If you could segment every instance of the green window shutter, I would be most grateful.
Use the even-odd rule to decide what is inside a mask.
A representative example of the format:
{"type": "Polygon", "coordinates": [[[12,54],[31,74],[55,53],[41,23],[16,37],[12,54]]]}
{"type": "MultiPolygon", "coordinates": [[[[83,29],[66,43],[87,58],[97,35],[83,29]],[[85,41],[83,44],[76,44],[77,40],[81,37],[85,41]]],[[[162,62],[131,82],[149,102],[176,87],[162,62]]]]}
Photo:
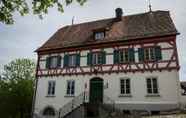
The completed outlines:
{"type": "Polygon", "coordinates": [[[61,56],[58,56],[57,59],[57,67],[61,67],[61,56]]]}
{"type": "Polygon", "coordinates": [[[68,59],[69,61],[68,57],[70,57],[68,55],[64,55],[64,62],[63,66],[66,67],[68,66],[68,59]]]}
{"type": "Polygon", "coordinates": [[[50,67],[50,59],[52,58],[48,57],[46,59],[46,69],[49,69],[50,67]]]}
{"type": "Polygon", "coordinates": [[[112,63],[116,64],[119,63],[119,50],[114,50],[114,57],[113,61],[115,61],[112,63]]]}
{"type": "Polygon", "coordinates": [[[77,54],[76,57],[76,66],[80,66],[80,54],[77,54]]]}
{"type": "Polygon", "coordinates": [[[138,48],[138,55],[140,63],[142,61],[144,61],[144,49],[142,48],[138,48]]]}
{"type": "Polygon", "coordinates": [[[162,60],[162,57],[161,48],[162,47],[159,46],[155,47],[155,52],[156,60],[162,60]]]}
{"type": "Polygon", "coordinates": [[[130,48],[129,51],[129,61],[131,62],[135,62],[135,53],[134,48],[130,48]]]}
{"type": "Polygon", "coordinates": [[[106,64],[106,52],[104,51],[102,51],[102,64],[106,64]]]}
{"type": "Polygon", "coordinates": [[[87,56],[87,65],[92,65],[92,53],[88,53],[87,56]]]}

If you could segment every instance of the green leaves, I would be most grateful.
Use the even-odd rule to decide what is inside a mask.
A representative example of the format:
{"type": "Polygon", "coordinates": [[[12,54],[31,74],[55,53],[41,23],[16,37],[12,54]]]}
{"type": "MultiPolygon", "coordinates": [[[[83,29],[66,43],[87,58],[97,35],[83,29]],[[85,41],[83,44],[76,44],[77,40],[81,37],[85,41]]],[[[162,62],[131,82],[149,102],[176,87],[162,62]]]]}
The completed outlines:
{"type": "Polygon", "coordinates": [[[33,90],[35,73],[35,64],[32,60],[26,59],[17,59],[4,66],[4,72],[0,80],[0,111],[1,117],[5,118],[9,118],[12,117],[17,118],[22,116],[22,118],[28,118],[28,115],[30,115],[32,103],[33,90]]]}
{"type": "MultiPolygon", "coordinates": [[[[2,22],[6,24],[12,24],[14,23],[13,14],[16,12],[20,13],[21,16],[23,16],[29,13],[30,9],[29,4],[27,0],[0,0],[0,22],[2,22]]],[[[42,19],[44,14],[46,14],[48,13],[48,9],[53,7],[57,7],[57,10],[62,13],[64,12],[63,5],[65,3],[59,2],[63,0],[33,0],[32,3],[31,10],[34,14],[38,15],[40,19],[42,19]]],[[[81,5],[83,5],[86,1],[87,0],[75,0],[81,5]]],[[[72,2],[73,4],[73,0],[65,0],[66,5],[70,5],[72,2]]]]}

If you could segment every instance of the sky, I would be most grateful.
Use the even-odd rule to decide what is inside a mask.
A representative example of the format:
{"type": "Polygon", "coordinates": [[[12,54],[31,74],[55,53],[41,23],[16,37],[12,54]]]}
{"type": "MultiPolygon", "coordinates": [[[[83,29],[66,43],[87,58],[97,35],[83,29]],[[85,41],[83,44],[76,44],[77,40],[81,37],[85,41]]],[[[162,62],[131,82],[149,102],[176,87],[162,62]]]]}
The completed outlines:
{"type": "MultiPolygon", "coordinates": [[[[128,15],[146,12],[148,11],[148,0],[87,0],[87,2],[82,6],[75,2],[73,4],[64,7],[64,13],[59,13],[56,8],[49,9],[49,14],[45,15],[43,20],[39,19],[38,16],[30,14],[23,17],[18,14],[14,14],[15,23],[12,25],[6,25],[0,22],[0,73],[2,73],[3,67],[4,65],[17,58],[29,58],[37,60],[37,55],[34,51],[39,47],[53,35],[58,29],[67,25],[71,25],[72,21],[72,17],[74,16],[74,24],[85,22],[114,17],[115,15],[115,9],[119,7],[123,9],[124,15],[128,15]]],[[[177,29],[181,34],[177,38],[177,45],[179,57],[179,61],[181,66],[180,73],[180,79],[186,81],[186,48],[185,50],[186,42],[186,0],[151,0],[152,8],[153,11],[160,10],[166,10],[170,11],[173,20],[175,24],[177,29]]]]}

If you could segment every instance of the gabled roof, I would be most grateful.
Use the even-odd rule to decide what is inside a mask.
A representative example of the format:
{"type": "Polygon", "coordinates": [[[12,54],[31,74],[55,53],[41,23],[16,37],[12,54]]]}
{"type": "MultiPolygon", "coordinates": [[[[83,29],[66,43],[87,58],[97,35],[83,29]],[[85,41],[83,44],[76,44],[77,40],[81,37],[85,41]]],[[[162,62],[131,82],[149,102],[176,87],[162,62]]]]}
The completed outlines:
{"type": "Polygon", "coordinates": [[[154,12],[149,12],[145,13],[126,16],[123,16],[121,21],[117,22],[115,17],[113,18],[84,23],[72,25],[70,26],[66,26],[60,29],[45,43],[39,48],[36,50],[37,52],[42,51],[57,49],[75,47],[73,46],[78,46],[94,44],[105,43],[111,42],[113,41],[132,40],[151,37],[161,36],[172,35],[176,35],[177,31],[170,17],[169,11],[152,11],[154,12]],[[104,29],[102,28],[106,29],[106,36],[104,39],[100,40],[95,40],[93,34],[95,29],[104,29]]]}

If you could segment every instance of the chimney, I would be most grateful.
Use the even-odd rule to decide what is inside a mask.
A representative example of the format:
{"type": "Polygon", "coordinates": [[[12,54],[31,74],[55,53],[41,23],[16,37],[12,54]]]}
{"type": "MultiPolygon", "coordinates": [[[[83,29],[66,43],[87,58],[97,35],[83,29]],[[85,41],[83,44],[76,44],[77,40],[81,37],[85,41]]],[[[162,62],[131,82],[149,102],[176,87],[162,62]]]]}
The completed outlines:
{"type": "Polygon", "coordinates": [[[115,10],[116,14],[116,21],[121,21],[122,19],[123,14],[123,10],[120,8],[118,8],[115,10]]]}

